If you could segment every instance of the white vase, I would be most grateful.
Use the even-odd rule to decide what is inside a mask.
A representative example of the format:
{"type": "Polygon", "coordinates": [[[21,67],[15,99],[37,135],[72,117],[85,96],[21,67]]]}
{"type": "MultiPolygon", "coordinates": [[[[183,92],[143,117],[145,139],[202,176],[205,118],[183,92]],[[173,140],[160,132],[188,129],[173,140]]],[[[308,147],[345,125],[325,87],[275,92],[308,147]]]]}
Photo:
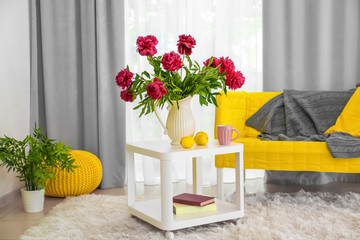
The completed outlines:
{"type": "Polygon", "coordinates": [[[25,189],[27,188],[22,188],[21,191],[22,198],[24,209],[25,212],[29,213],[33,213],[42,211],[44,206],[44,198],[45,190],[43,189],[39,190],[35,190],[29,191],[25,189]]]}
{"type": "Polygon", "coordinates": [[[155,113],[164,129],[166,135],[167,134],[172,141],[171,144],[175,145],[180,144],[181,139],[186,136],[193,136],[195,132],[195,121],[190,105],[192,99],[192,95],[181,100],[179,100],[177,105],[176,101],[172,101],[173,105],[169,105],[167,109],[169,110],[168,117],[167,116],[166,127],[158,115],[156,107],[155,109],[155,113]]]}

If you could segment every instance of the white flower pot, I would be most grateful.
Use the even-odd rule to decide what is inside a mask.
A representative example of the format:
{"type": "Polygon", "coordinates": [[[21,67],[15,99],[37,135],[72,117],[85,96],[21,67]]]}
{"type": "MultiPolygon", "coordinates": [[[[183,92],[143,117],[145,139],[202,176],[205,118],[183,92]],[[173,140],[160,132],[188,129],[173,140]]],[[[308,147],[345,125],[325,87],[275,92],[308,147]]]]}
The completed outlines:
{"type": "Polygon", "coordinates": [[[29,191],[26,190],[26,188],[22,188],[21,191],[22,198],[24,209],[25,212],[29,213],[33,213],[42,211],[44,206],[44,199],[45,189],[29,191]]]}
{"type": "Polygon", "coordinates": [[[190,96],[178,101],[178,106],[176,101],[172,101],[173,105],[169,105],[167,109],[170,110],[169,111],[166,123],[166,127],[158,116],[156,107],[155,109],[155,113],[164,129],[166,133],[172,141],[171,144],[175,145],[180,144],[181,137],[189,136],[193,136],[195,132],[195,121],[190,105],[192,97],[190,96]]]}

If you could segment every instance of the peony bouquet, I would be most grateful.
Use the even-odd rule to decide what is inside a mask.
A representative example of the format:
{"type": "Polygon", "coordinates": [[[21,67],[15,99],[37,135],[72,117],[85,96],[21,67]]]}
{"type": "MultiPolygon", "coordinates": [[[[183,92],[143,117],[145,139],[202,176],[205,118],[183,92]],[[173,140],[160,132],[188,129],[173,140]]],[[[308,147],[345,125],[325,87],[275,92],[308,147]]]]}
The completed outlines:
{"type": "Polygon", "coordinates": [[[166,102],[172,105],[175,100],[176,102],[189,96],[199,95],[199,101],[201,105],[217,104],[215,96],[220,94],[219,91],[227,92],[227,88],[235,90],[241,87],[244,83],[245,79],[241,71],[235,71],[235,67],[233,61],[228,57],[222,57],[220,58],[212,57],[203,62],[204,66],[202,67],[195,61],[191,60],[190,56],[197,41],[190,35],[180,35],[177,44],[178,53],[172,51],[161,56],[154,56],[157,52],[156,45],[159,43],[155,36],[149,35],[144,37],[140,36],[136,42],[139,55],[146,56],[149,63],[153,68],[153,73],[151,74],[144,70],[141,74],[135,74],[130,71],[129,67],[120,71],[116,77],[116,84],[123,89],[120,93],[121,99],[128,102],[133,102],[139,95],[139,102],[134,109],[141,109],[140,117],[144,114],[148,114],[154,111],[155,106],[162,108],[166,102]]]}

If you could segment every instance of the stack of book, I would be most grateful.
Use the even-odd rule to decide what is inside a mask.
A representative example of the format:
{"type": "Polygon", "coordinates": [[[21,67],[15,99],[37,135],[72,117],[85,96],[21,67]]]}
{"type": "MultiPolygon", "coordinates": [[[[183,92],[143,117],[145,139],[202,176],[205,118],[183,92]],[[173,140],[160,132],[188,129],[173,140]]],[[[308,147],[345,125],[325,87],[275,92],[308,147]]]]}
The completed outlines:
{"type": "Polygon", "coordinates": [[[173,197],[173,210],[176,215],[192,213],[197,213],[216,212],[216,205],[214,197],[205,196],[201,195],[187,193],[183,193],[181,194],[173,197]]]}

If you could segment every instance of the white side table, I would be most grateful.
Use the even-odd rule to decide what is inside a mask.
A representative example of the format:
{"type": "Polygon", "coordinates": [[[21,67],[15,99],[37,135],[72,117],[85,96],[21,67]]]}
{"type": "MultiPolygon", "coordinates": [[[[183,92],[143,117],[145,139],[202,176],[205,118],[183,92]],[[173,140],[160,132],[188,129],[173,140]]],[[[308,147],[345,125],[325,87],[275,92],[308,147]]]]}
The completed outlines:
{"type": "MultiPolygon", "coordinates": [[[[239,174],[243,172],[243,145],[239,143],[232,143],[228,146],[219,145],[217,140],[209,141],[207,145],[201,146],[195,145],[189,149],[185,149],[180,146],[172,146],[168,140],[162,140],[158,141],[146,141],[126,144],[126,150],[128,182],[128,209],[131,214],[149,223],[162,230],[170,231],[195,226],[233,219],[244,217],[244,186],[243,177],[239,174]],[[193,160],[193,171],[194,175],[193,180],[193,192],[196,194],[202,194],[202,175],[201,170],[198,166],[200,165],[202,156],[208,156],[229,153],[235,153],[236,159],[236,200],[235,204],[230,203],[217,198],[215,200],[217,207],[217,212],[177,215],[173,214],[173,204],[172,200],[173,196],[171,169],[171,161],[185,159],[191,157],[193,160]],[[161,198],[144,201],[135,201],[135,180],[134,157],[135,153],[159,159],[160,160],[161,182],[161,198]]],[[[167,236],[171,236],[172,232],[167,232],[167,236]]]]}

